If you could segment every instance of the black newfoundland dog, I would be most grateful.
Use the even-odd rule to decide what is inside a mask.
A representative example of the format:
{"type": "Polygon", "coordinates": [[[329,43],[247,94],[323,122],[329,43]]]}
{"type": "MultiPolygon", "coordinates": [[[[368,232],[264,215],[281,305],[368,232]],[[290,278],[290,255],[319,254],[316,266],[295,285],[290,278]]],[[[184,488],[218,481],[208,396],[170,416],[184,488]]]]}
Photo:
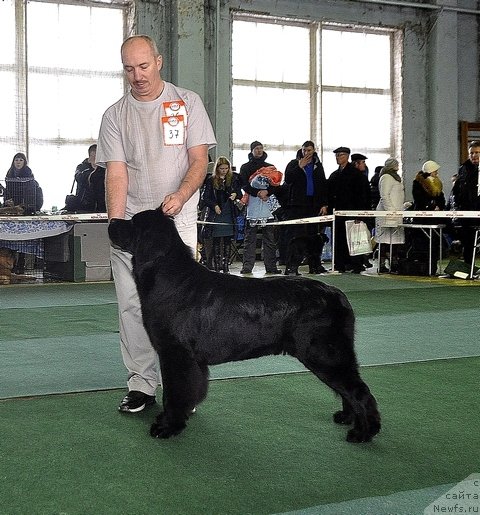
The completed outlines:
{"type": "Polygon", "coordinates": [[[297,277],[247,278],[213,272],[194,260],[190,248],[183,243],[172,220],[159,210],[149,210],[137,214],[130,220],[111,220],[109,234],[112,244],[132,254],[133,271],[140,299],[144,324],[153,346],[159,354],[163,383],[163,409],[149,430],[153,437],[164,438],[179,434],[185,427],[191,411],[206,397],[208,385],[208,365],[284,353],[295,357],[342,398],[343,408],[334,414],[335,423],[354,425],[347,433],[348,442],[369,442],[380,429],[380,417],[375,399],[360,376],[354,348],[354,314],[346,296],[338,289],[318,281],[297,277]]]}

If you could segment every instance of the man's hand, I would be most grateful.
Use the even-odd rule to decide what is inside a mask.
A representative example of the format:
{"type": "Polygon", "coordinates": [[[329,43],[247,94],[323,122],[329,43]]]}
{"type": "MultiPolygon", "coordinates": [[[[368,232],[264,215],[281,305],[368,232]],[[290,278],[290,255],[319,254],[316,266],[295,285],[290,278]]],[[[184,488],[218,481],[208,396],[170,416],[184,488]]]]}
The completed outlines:
{"type": "Polygon", "coordinates": [[[305,156],[298,160],[300,161],[298,161],[300,168],[304,169],[303,168],[312,161],[312,157],[311,155],[309,156],[305,156]]]}
{"type": "Polygon", "coordinates": [[[187,199],[184,198],[181,193],[177,191],[166,195],[163,201],[162,206],[162,210],[164,214],[171,216],[177,215],[182,209],[187,199]]]}

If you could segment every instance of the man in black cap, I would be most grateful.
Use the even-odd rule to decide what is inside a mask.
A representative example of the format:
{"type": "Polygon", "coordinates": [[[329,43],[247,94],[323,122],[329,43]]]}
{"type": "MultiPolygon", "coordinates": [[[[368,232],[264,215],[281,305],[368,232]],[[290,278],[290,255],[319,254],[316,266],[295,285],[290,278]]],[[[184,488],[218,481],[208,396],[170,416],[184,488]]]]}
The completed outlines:
{"type": "MultiPolygon", "coordinates": [[[[370,204],[368,179],[363,174],[358,172],[357,168],[349,161],[350,149],[342,146],[334,150],[335,156],[339,168],[331,174],[327,181],[328,185],[328,192],[329,200],[328,205],[330,214],[335,210],[370,210],[370,204]]],[[[352,268],[354,273],[359,273],[364,270],[363,261],[363,256],[350,256],[346,239],[345,221],[349,218],[342,217],[337,219],[335,225],[335,235],[334,239],[335,251],[335,269],[340,272],[345,272],[348,268],[352,268]]]]}
{"type": "MultiPolygon", "coordinates": [[[[369,180],[368,181],[369,172],[368,168],[366,164],[367,156],[360,153],[355,153],[351,154],[352,165],[366,178],[363,182],[363,186],[365,190],[365,194],[369,200],[369,210],[372,204],[371,192],[371,188],[369,180]]],[[[368,227],[371,232],[375,225],[375,219],[372,217],[364,219],[364,220],[368,227]]],[[[370,268],[374,265],[369,261],[370,254],[368,255],[363,255],[363,264],[366,268],[370,268]]]]}
{"type": "Polygon", "coordinates": [[[364,155],[360,153],[355,153],[351,154],[351,161],[353,165],[358,170],[364,174],[367,178],[368,180],[368,168],[366,164],[366,159],[368,158],[364,155]]]}
{"type": "MultiPolygon", "coordinates": [[[[240,182],[242,190],[252,196],[260,198],[265,202],[273,191],[269,189],[264,190],[255,188],[250,184],[250,177],[258,170],[263,167],[274,166],[266,161],[267,155],[264,151],[262,143],[258,141],[253,141],[250,146],[250,152],[248,155],[248,162],[243,164],[240,169],[240,182]]],[[[276,253],[277,247],[276,242],[275,227],[267,225],[261,228],[264,264],[267,273],[278,274],[282,272],[276,267],[277,260],[276,253]]],[[[244,246],[242,274],[251,274],[255,263],[256,245],[258,225],[249,224],[248,219],[245,228],[244,246]]]]}

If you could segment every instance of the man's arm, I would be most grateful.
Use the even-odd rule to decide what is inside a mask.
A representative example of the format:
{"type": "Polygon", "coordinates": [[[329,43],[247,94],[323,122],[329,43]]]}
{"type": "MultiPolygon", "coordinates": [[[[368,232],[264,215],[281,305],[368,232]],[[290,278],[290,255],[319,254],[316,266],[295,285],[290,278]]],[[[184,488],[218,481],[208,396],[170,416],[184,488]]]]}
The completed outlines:
{"type": "Polygon", "coordinates": [[[108,219],[117,218],[124,219],[125,215],[128,184],[128,176],[126,163],[117,161],[107,162],[105,184],[108,219]]]}
{"type": "Polygon", "coordinates": [[[179,213],[185,204],[202,185],[205,179],[208,163],[208,145],[199,145],[188,149],[189,163],[189,168],[178,190],[177,191],[166,195],[162,205],[163,212],[168,215],[175,215],[179,213]]]}

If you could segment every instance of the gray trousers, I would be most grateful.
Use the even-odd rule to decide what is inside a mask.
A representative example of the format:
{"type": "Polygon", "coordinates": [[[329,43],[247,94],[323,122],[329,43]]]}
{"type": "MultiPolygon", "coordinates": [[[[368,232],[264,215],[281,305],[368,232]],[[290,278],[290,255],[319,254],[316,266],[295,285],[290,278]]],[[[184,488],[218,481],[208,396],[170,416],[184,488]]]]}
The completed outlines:
{"type": "MultiPolygon", "coordinates": [[[[120,344],[123,361],[128,373],[128,379],[127,383],[129,391],[134,390],[140,391],[148,395],[154,395],[158,385],[162,383],[158,356],[151,343],[143,325],[140,303],[132,272],[131,255],[111,247],[111,263],[117,298],[119,315],[120,344]]],[[[196,222],[189,225],[177,225],[178,231],[184,242],[195,252],[197,243],[197,231],[196,222]]]]}
{"type": "Polygon", "coordinates": [[[256,225],[251,225],[247,219],[245,231],[243,258],[243,268],[250,271],[252,270],[255,264],[257,232],[260,227],[262,238],[263,259],[266,271],[272,271],[276,269],[276,264],[277,260],[276,253],[277,248],[276,241],[275,226],[269,225],[267,224],[263,227],[256,225]]]}

